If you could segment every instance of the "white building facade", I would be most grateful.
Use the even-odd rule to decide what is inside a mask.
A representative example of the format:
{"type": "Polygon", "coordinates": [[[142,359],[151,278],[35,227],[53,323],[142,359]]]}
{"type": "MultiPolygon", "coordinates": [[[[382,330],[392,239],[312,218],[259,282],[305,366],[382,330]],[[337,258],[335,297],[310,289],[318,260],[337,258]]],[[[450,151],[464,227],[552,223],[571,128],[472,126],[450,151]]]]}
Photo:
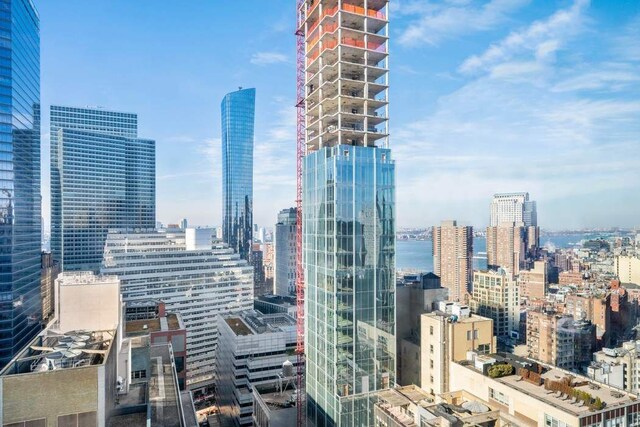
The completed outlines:
{"type": "Polygon", "coordinates": [[[192,390],[211,385],[213,380],[214,363],[217,345],[216,315],[245,311],[253,307],[253,268],[224,243],[215,243],[207,249],[202,248],[189,250],[183,233],[172,233],[148,232],[130,233],[113,231],[108,234],[101,273],[117,275],[121,282],[121,289],[124,302],[140,301],[154,299],[163,301],[168,311],[180,313],[187,329],[187,387],[192,390]]]}
{"type": "Polygon", "coordinates": [[[293,364],[296,358],[295,352],[296,342],[296,322],[294,318],[284,313],[265,315],[252,310],[235,315],[222,315],[217,318],[220,344],[216,360],[216,400],[224,422],[233,422],[233,425],[253,426],[253,389],[271,389],[290,390],[286,393],[291,394],[291,390],[296,381],[295,376],[296,370],[293,364]]]}

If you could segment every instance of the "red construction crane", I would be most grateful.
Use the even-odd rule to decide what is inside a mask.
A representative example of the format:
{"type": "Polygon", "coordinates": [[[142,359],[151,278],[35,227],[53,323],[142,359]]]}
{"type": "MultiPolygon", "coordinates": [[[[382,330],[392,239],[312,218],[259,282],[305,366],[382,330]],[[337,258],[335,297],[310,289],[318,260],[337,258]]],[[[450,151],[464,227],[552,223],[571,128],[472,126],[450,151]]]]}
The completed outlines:
{"type": "Polygon", "coordinates": [[[297,310],[297,342],[296,346],[297,360],[297,426],[306,426],[304,367],[305,363],[304,348],[304,294],[305,290],[304,281],[304,272],[302,260],[302,197],[303,161],[305,153],[305,28],[304,5],[306,0],[296,0],[296,38],[297,60],[296,89],[297,129],[296,152],[297,176],[296,199],[297,212],[296,221],[296,281],[295,285],[297,310]]]}

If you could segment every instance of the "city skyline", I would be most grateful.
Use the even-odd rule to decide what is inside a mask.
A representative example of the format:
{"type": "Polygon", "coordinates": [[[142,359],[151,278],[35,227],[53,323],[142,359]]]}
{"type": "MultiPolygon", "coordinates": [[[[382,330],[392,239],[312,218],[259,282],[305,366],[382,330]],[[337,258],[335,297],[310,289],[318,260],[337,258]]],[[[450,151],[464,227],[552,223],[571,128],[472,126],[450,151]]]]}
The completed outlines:
{"type": "MultiPolygon", "coordinates": [[[[630,42],[637,38],[640,6],[620,1],[616,5],[582,1],[533,2],[515,1],[429,3],[405,1],[392,3],[392,66],[398,71],[391,94],[393,101],[391,129],[398,166],[398,226],[431,226],[448,217],[479,227],[489,224],[485,205],[495,192],[528,191],[538,203],[540,227],[550,229],[639,225],[634,214],[640,210],[640,202],[632,195],[640,180],[637,168],[640,104],[637,100],[640,52],[630,42]]],[[[139,133],[158,141],[158,220],[174,223],[187,216],[192,224],[221,225],[221,179],[218,99],[238,86],[257,87],[254,207],[256,223],[272,226],[281,207],[293,205],[295,181],[294,43],[292,38],[294,6],[290,1],[276,0],[259,16],[249,4],[203,5],[199,8],[151,7],[145,2],[96,4],[74,1],[58,4],[36,1],[42,20],[43,114],[51,104],[77,106],[99,104],[116,111],[137,111],[142,125],[139,133]],[[251,32],[225,24],[241,20],[259,31],[251,32]],[[165,29],[175,21],[191,23],[170,35],[165,29]],[[226,38],[240,42],[225,45],[226,38]]],[[[43,214],[48,217],[48,116],[43,119],[43,214]]]]}

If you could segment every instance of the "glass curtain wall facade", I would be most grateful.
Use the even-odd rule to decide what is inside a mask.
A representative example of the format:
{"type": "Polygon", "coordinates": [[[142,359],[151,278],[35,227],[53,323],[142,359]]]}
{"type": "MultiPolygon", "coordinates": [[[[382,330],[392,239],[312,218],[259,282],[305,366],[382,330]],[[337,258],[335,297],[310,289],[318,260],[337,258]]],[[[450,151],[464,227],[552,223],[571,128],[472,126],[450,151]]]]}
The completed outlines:
{"type": "Polygon", "coordinates": [[[155,227],[155,141],[137,138],[137,115],[98,109],[51,106],[51,217],[52,225],[51,250],[63,270],[98,270],[102,260],[106,236],[109,229],[151,229],[155,227]]]}
{"type": "Polygon", "coordinates": [[[306,50],[305,71],[306,81],[305,120],[307,153],[303,163],[303,254],[305,286],[305,338],[307,413],[310,422],[316,426],[374,426],[373,409],[377,392],[394,386],[396,361],[395,288],[395,168],[388,145],[387,16],[387,0],[307,0],[299,12],[303,17],[306,50]]]}
{"type": "Polygon", "coordinates": [[[235,249],[243,259],[248,260],[253,238],[253,158],[254,136],[255,106],[256,89],[250,88],[229,93],[223,99],[221,106],[222,134],[222,153],[223,167],[222,172],[223,190],[223,241],[235,249]]]}
{"type": "Polygon", "coordinates": [[[41,235],[40,148],[40,38],[38,14],[31,0],[0,0],[0,212],[0,369],[41,330],[42,310],[40,288],[41,235]]]}

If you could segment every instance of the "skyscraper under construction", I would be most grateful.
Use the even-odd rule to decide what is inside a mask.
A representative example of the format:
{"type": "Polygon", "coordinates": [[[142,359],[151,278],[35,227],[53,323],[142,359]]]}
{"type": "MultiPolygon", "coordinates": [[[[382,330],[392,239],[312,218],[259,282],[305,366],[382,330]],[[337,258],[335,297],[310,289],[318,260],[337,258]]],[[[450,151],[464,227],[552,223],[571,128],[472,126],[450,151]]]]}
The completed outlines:
{"type": "Polygon", "coordinates": [[[396,347],[395,332],[395,168],[388,145],[387,16],[387,0],[308,0],[300,3],[300,33],[305,35],[304,61],[299,61],[299,67],[304,67],[304,127],[306,147],[302,170],[303,259],[305,286],[305,302],[306,406],[308,419],[315,426],[355,426],[374,425],[372,405],[375,392],[392,386],[395,382],[396,347]]]}

